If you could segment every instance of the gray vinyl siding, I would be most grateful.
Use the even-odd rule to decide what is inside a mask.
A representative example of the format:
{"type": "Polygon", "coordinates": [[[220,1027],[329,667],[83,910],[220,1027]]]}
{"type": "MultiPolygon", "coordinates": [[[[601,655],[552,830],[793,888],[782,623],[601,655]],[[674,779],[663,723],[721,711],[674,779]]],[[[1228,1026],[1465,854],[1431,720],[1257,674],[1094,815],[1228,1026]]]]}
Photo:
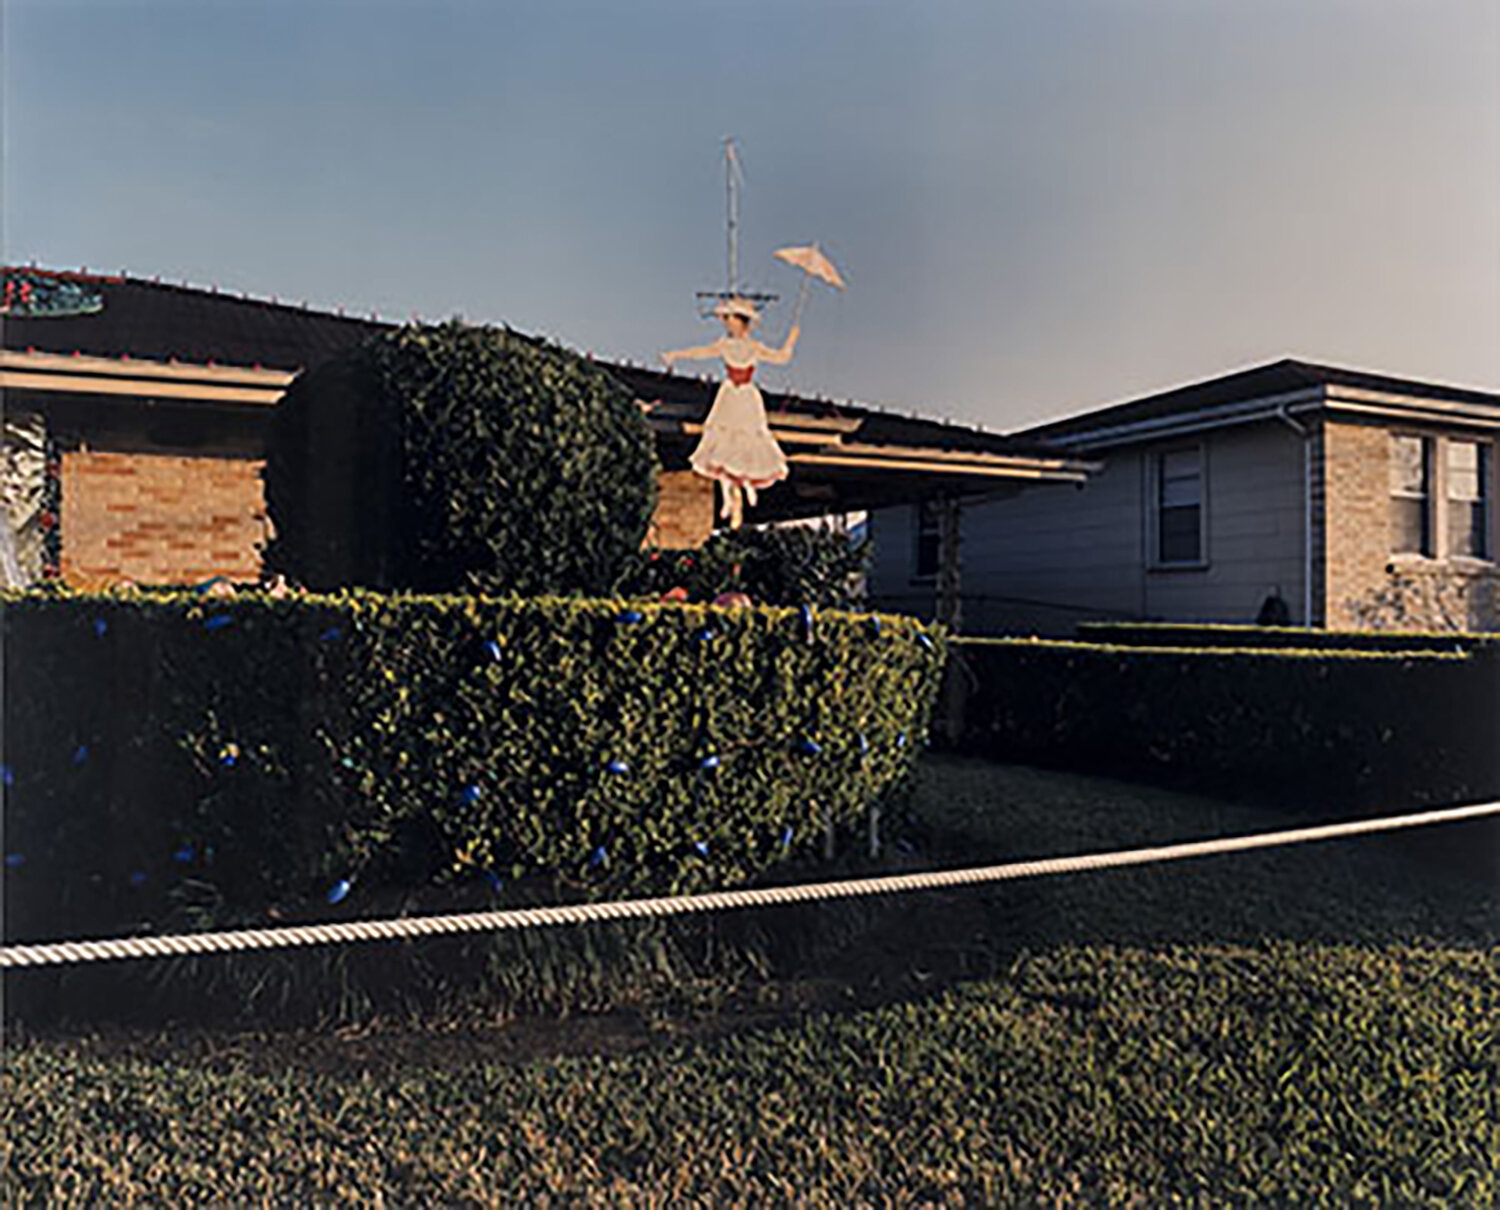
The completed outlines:
{"type": "MultiPolygon", "coordinates": [[[[1295,622],[1303,621],[1304,516],[1302,439],[1285,426],[1261,425],[1217,430],[1193,437],[1095,454],[1104,467],[1083,486],[1052,484],[1027,489],[1014,497],[964,508],[962,526],[964,630],[974,633],[1014,630],[1064,634],[1084,618],[1148,618],[1179,621],[1253,621],[1270,587],[1278,586],[1295,622]],[[1194,444],[1202,448],[1207,566],[1193,569],[1161,569],[1149,567],[1153,454],[1194,444]]],[[[871,514],[871,532],[876,545],[870,585],[876,605],[930,613],[932,589],[911,583],[912,510],[900,507],[871,514]]]]}

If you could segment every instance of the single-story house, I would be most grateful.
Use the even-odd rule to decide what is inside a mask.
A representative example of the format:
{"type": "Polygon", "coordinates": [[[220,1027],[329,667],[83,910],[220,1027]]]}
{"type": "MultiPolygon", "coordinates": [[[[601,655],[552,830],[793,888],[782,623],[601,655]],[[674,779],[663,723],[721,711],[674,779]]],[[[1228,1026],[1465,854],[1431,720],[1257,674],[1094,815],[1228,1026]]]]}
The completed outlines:
{"type": "MultiPolygon", "coordinates": [[[[271,412],[295,376],[392,325],[379,321],[141,278],[11,267],[3,270],[3,348],[0,352],[0,392],[4,415],[3,499],[28,580],[50,575],[75,585],[191,582],[218,575],[241,582],[257,578],[267,525],[261,470],[271,412]]],[[[791,480],[765,493],[752,521],[789,520],[976,494],[1012,494],[1044,484],[1082,483],[1093,469],[1089,459],[1038,439],[1020,439],[851,404],[766,393],[772,427],[793,465],[791,480]]],[[[655,433],[662,467],[658,507],[649,540],[666,547],[693,548],[707,539],[715,524],[713,485],[690,471],[686,463],[716,391],[716,381],[609,362],[605,367],[632,392],[655,433]]]]}
{"type": "MultiPolygon", "coordinates": [[[[1017,498],[963,505],[957,526],[964,630],[1063,634],[1085,619],[1247,622],[1278,615],[1293,624],[1335,628],[1500,629],[1495,553],[1496,435],[1500,428],[1500,394],[1290,360],[1283,360],[1047,423],[1015,435],[1100,464],[1098,473],[1071,485],[1046,486],[1017,498]],[[1261,614],[1269,597],[1284,604],[1261,614]]],[[[922,503],[872,512],[870,526],[877,548],[869,587],[877,603],[922,614],[935,611],[937,509],[922,503]]]]}

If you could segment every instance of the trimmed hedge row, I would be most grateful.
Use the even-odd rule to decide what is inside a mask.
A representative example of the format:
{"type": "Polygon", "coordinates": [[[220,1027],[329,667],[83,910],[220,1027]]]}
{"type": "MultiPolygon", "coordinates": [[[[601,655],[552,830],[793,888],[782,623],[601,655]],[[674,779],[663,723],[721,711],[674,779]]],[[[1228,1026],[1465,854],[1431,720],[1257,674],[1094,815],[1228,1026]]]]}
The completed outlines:
{"type": "Polygon", "coordinates": [[[448,880],[490,884],[504,901],[533,894],[611,895],[746,881],[795,851],[815,852],[826,820],[849,827],[903,779],[924,739],[945,650],[943,637],[908,620],[782,610],[635,605],[607,601],[392,597],[367,594],[212,600],[191,593],[148,597],[23,595],[4,599],[6,834],[10,934],[28,938],[137,921],[188,927],[319,907],[327,900],[369,905],[368,891],[413,889],[448,880]]]}
{"type": "Polygon", "coordinates": [[[1272,795],[1287,802],[1384,809],[1500,796],[1500,664],[1493,651],[1414,654],[1286,649],[1184,649],[1005,639],[955,641],[949,674],[961,677],[966,692],[959,749],[1006,761],[1121,775],[1220,792],[1272,795]]]}
{"type": "Polygon", "coordinates": [[[1500,641],[1500,636],[1468,632],[1414,632],[1338,631],[1293,627],[1267,627],[1255,625],[1087,621],[1076,625],[1078,637],[1088,642],[1134,646],[1203,648],[1293,648],[1311,650],[1414,652],[1472,651],[1500,641]]]}

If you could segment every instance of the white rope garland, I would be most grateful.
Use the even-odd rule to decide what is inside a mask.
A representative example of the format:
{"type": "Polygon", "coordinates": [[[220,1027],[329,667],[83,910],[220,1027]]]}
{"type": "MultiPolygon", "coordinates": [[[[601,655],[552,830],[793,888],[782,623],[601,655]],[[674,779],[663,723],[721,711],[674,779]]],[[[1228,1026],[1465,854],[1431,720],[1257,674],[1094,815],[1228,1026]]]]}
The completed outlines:
{"type": "Polygon", "coordinates": [[[820,900],[855,898],[957,887],[1084,871],[1148,864],[1311,842],[1500,815],[1500,801],[1419,813],[1137,849],[1017,862],[1003,865],[788,886],[712,892],[699,895],[515,909],[449,915],[357,921],[219,932],[0,946],[0,969],[150,957],[178,956],[521,929],[712,912],[820,900]]]}

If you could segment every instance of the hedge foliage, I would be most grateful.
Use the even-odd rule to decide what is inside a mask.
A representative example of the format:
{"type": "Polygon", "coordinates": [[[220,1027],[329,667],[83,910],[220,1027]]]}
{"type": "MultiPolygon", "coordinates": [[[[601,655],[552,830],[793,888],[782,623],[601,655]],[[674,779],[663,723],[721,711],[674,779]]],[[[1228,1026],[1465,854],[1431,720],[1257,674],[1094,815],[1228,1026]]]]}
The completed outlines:
{"type": "Polygon", "coordinates": [[[1010,639],[956,641],[949,674],[961,678],[965,693],[961,749],[1001,760],[1136,777],[1218,791],[1275,796],[1290,801],[1379,809],[1500,796],[1500,745],[1495,742],[1495,720],[1500,717],[1500,663],[1491,651],[1438,654],[1238,648],[1164,648],[1010,639]]]}
{"type": "Polygon", "coordinates": [[[1494,1206],[1498,1198],[1500,953],[1488,949],[1284,945],[1149,950],[1064,946],[1023,959],[1002,975],[928,1000],[752,1031],[713,1044],[656,1046],[613,1057],[583,1055],[508,1065],[486,1052],[458,1059],[435,1038],[429,1056],[340,1071],[295,1051],[142,1056],[42,1045],[6,1052],[0,1081],[0,1180],[19,1203],[446,1204],[512,1204],[861,1205],[1217,1205],[1494,1206]]]}
{"type": "Polygon", "coordinates": [[[847,534],[823,528],[800,526],[715,532],[703,547],[693,551],[643,550],[630,562],[617,587],[622,595],[658,596],[681,589],[691,601],[710,602],[724,592],[743,592],[759,605],[798,606],[802,604],[848,610],[861,604],[870,551],[868,540],[854,540],[847,534]]]}
{"type": "Polygon", "coordinates": [[[1473,651],[1500,641],[1500,636],[1469,632],[1341,631],[1292,627],[1264,627],[1251,625],[1090,621],[1077,624],[1077,632],[1080,639],[1096,643],[1136,646],[1203,648],[1291,648],[1311,650],[1416,652],[1443,651],[1473,651]]]}
{"type": "Polygon", "coordinates": [[[312,588],[373,587],[432,593],[606,593],[643,540],[654,507],[658,467],[653,439],[629,391],[578,354],[504,330],[452,322],[434,326],[411,325],[374,338],[296,380],[277,408],[269,435],[265,474],[267,505],[276,533],[266,552],[266,566],[312,588]]]}
{"type": "Polygon", "coordinates": [[[561,894],[590,896],[735,883],[757,876],[790,854],[818,852],[825,821],[851,828],[904,778],[925,735],[945,649],[943,637],[908,620],[805,611],[642,605],[582,600],[395,597],[354,593],[320,597],[12,596],[4,602],[3,638],[12,659],[4,689],[11,935],[25,938],[136,921],[193,925],[256,917],[270,908],[303,915],[331,897],[368,904],[367,893],[455,880],[492,885],[502,902],[561,894]]]}

